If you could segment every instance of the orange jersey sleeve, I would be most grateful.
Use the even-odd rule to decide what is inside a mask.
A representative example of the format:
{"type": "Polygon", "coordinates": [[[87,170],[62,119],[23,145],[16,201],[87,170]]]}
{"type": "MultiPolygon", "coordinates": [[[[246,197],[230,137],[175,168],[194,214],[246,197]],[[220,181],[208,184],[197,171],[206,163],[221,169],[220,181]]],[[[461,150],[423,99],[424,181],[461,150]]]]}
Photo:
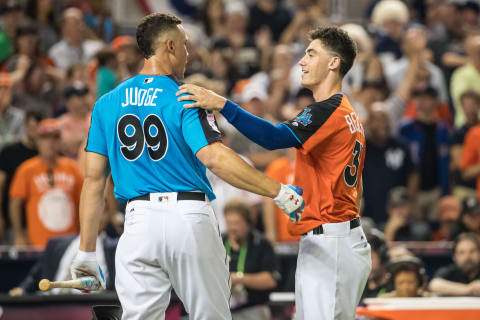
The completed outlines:
{"type": "Polygon", "coordinates": [[[363,127],[347,98],[342,94],[336,94],[326,100],[312,104],[306,108],[293,120],[287,121],[286,124],[303,144],[298,150],[295,167],[295,184],[303,188],[304,192],[303,196],[307,204],[300,222],[289,224],[289,230],[291,234],[300,235],[324,223],[349,221],[359,215],[359,209],[357,203],[365,155],[365,140],[363,127]]]}

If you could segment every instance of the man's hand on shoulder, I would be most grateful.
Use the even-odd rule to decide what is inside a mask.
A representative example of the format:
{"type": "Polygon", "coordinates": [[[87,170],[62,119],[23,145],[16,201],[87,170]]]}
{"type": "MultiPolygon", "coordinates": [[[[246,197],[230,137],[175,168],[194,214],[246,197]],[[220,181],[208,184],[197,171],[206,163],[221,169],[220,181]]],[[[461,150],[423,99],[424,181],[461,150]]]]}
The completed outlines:
{"type": "Polygon", "coordinates": [[[306,204],[302,197],[303,191],[299,186],[285,185],[282,184],[278,195],[273,199],[278,207],[287,214],[292,222],[299,222],[304,209],[306,204]]]}
{"type": "Polygon", "coordinates": [[[219,111],[222,110],[227,100],[227,99],[221,96],[210,90],[191,84],[185,84],[179,87],[179,91],[177,91],[176,96],[179,96],[177,101],[196,101],[193,103],[184,105],[185,108],[201,108],[207,110],[215,110],[219,111]]]}

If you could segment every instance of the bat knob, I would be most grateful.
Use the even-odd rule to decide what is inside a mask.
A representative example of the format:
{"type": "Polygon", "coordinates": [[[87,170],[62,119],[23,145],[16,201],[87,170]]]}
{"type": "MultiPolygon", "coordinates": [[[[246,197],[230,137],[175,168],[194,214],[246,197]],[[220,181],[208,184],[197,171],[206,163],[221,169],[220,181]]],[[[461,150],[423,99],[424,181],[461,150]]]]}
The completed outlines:
{"type": "Polygon", "coordinates": [[[39,283],[39,289],[42,291],[48,291],[50,288],[50,281],[47,279],[42,279],[39,283]]]}

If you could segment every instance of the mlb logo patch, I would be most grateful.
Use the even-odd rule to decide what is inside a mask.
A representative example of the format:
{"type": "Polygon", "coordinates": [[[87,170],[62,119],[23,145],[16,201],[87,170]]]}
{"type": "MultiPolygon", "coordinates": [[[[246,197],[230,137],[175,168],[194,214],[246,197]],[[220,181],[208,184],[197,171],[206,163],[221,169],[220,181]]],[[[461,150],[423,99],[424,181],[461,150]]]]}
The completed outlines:
{"type": "Polygon", "coordinates": [[[153,82],[153,76],[152,78],[148,78],[144,79],[144,82],[142,83],[147,84],[153,82]]]}

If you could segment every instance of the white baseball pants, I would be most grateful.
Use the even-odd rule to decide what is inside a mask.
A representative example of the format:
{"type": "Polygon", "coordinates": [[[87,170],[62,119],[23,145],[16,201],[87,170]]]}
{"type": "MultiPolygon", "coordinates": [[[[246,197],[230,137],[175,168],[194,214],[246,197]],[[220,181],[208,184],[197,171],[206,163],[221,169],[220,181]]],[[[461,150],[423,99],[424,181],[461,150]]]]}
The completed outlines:
{"type": "Polygon", "coordinates": [[[295,296],[296,300],[296,315],[295,320],[355,320],[355,311],[364,289],[371,269],[371,250],[361,226],[351,229],[349,221],[341,223],[333,223],[323,224],[324,233],[316,235],[311,231],[306,235],[301,237],[297,263],[295,296]]]}
{"type": "Polygon", "coordinates": [[[173,288],[183,303],[192,320],[231,319],[229,305],[230,289],[228,268],[226,262],[226,252],[220,237],[215,216],[208,201],[176,200],[176,193],[155,193],[155,200],[145,201],[141,200],[129,202],[127,206],[124,231],[119,241],[116,253],[116,274],[115,285],[123,310],[122,320],[164,319],[166,309],[169,305],[171,288],[173,288]]]}

